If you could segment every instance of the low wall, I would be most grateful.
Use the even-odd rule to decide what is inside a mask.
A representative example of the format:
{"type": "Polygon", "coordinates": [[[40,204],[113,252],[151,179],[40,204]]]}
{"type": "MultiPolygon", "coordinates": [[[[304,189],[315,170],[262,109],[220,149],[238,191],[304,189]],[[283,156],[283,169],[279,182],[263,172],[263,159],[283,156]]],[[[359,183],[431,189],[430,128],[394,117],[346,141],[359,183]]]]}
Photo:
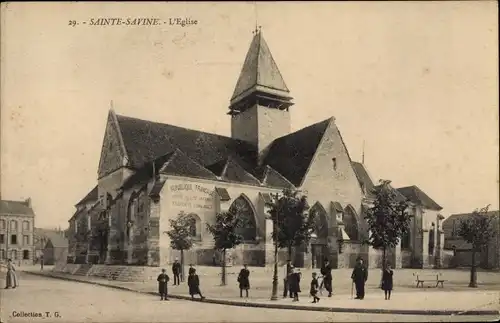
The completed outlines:
{"type": "Polygon", "coordinates": [[[342,248],[341,253],[338,254],[337,261],[337,268],[352,268],[355,266],[357,258],[360,256],[366,261],[367,257],[367,253],[362,253],[362,247],[360,243],[352,242],[344,242],[342,248]]]}

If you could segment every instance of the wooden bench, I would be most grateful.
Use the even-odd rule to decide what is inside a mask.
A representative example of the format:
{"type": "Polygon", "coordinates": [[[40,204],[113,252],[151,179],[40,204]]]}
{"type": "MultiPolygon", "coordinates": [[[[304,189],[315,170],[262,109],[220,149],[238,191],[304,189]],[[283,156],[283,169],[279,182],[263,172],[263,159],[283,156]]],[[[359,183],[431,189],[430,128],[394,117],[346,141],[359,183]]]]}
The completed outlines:
{"type": "Polygon", "coordinates": [[[418,289],[419,285],[422,289],[424,286],[424,282],[430,282],[434,284],[435,284],[436,289],[440,284],[442,289],[443,288],[443,284],[445,281],[442,277],[442,273],[414,273],[413,276],[416,276],[416,281],[417,285],[416,286],[418,289]]]}

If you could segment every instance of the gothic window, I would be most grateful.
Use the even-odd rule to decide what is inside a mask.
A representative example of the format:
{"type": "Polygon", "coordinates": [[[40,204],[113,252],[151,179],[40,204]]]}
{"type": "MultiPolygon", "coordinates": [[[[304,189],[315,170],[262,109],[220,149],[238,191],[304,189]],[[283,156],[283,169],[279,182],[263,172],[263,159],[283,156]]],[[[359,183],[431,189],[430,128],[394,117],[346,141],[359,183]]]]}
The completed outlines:
{"type": "Polygon", "coordinates": [[[314,232],[317,236],[319,238],[327,238],[328,234],[328,225],[326,216],[326,212],[322,205],[318,202],[312,206],[310,213],[311,212],[313,212],[314,216],[314,220],[315,226],[314,232]]]}
{"type": "Polygon", "coordinates": [[[359,232],[357,215],[355,211],[351,205],[349,205],[345,208],[344,213],[344,218],[345,230],[347,234],[351,240],[358,240],[359,238],[359,232]]]}
{"type": "Polygon", "coordinates": [[[234,201],[229,209],[229,212],[234,212],[240,221],[241,225],[236,229],[236,233],[242,236],[244,241],[252,241],[256,240],[256,234],[257,232],[255,216],[252,205],[250,203],[247,198],[243,196],[240,196],[234,201]]]}

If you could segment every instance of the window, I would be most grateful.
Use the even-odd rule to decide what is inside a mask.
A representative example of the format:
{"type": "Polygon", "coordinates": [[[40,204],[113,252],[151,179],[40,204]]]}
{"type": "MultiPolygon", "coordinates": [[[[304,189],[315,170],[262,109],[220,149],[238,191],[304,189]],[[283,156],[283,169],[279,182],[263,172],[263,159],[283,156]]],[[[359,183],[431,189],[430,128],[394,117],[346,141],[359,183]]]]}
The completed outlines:
{"type": "Polygon", "coordinates": [[[31,259],[29,257],[29,250],[23,250],[23,260],[27,260],[31,259]]]}
{"type": "Polygon", "coordinates": [[[196,219],[192,216],[190,216],[188,222],[189,220],[189,233],[191,237],[196,237],[197,233],[196,226],[196,219]]]}
{"type": "Polygon", "coordinates": [[[29,245],[30,241],[29,243],[29,235],[24,235],[23,238],[23,245],[29,245]]]}
{"type": "Polygon", "coordinates": [[[5,251],[6,250],[2,249],[0,251],[0,260],[6,259],[5,251]]]}
{"type": "Polygon", "coordinates": [[[91,219],[90,215],[88,215],[87,220],[87,228],[90,232],[91,228],[91,219]]]}
{"type": "Polygon", "coordinates": [[[401,238],[401,249],[409,249],[410,247],[410,232],[405,232],[401,238]]]}
{"type": "Polygon", "coordinates": [[[248,199],[243,196],[239,196],[233,203],[229,209],[229,212],[233,212],[240,220],[243,225],[239,227],[235,230],[238,235],[242,236],[243,241],[255,241],[256,239],[257,231],[255,217],[253,209],[248,199]]]}
{"type": "Polygon", "coordinates": [[[5,235],[4,234],[0,234],[0,244],[4,244],[5,242],[5,235]]]}
{"type": "Polygon", "coordinates": [[[429,238],[428,249],[428,253],[429,255],[433,255],[434,253],[434,229],[430,229],[432,230],[429,230],[429,238]]]}
{"type": "Polygon", "coordinates": [[[0,222],[0,230],[5,230],[6,226],[6,223],[4,219],[1,219],[0,222]]]}
{"type": "Polygon", "coordinates": [[[11,259],[13,260],[17,260],[17,250],[12,250],[11,253],[11,259]]]}
{"type": "Polygon", "coordinates": [[[17,236],[18,235],[15,234],[11,235],[11,239],[10,243],[13,244],[17,244],[17,236]]]}
{"type": "Polygon", "coordinates": [[[332,158],[333,169],[336,170],[337,170],[337,159],[336,158],[332,158]]]}
{"type": "Polygon", "coordinates": [[[29,221],[23,221],[23,230],[25,231],[29,231],[30,229],[30,225],[29,221]]]}
{"type": "Polygon", "coordinates": [[[13,220],[11,220],[10,225],[10,229],[13,231],[17,231],[17,221],[13,220]]]}

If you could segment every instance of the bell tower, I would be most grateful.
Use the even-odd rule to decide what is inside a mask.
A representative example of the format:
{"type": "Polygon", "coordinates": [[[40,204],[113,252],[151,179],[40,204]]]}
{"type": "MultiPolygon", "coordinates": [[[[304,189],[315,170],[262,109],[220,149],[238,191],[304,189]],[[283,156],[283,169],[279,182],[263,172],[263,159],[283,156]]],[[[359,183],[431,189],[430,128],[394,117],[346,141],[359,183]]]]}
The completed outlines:
{"type": "Polygon", "coordinates": [[[231,117],[231,132],[232,138],[246,141],[256,146],[261,160],[272,141],[290,133],[290,118],[289,109],[293,104],[287,87],[259,27],[254,31],[254,35],[233,94],[231,99],[228,113],[231,117]]]}

